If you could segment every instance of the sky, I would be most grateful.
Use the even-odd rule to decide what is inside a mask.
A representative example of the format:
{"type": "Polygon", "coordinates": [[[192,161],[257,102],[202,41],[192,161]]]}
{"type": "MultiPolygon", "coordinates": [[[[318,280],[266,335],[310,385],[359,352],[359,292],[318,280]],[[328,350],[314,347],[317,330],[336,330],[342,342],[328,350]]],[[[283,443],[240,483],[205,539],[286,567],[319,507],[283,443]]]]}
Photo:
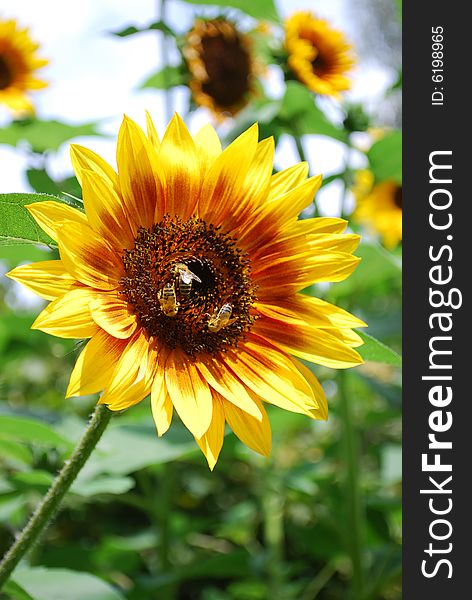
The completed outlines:
{"type": "MultiPolygon", "coordinates": [[[[157,19],[158,3],[154,0],[82,0],[76,3],[60,0],[1,0],[0,17],[17,19],[21,25],[29,27],[33,38],[41,44],[40,55],[49,58],[50,64],[40,72],[50,86],[34,95],[38,118],[57,119],[72,123],[101,120],[101,130],[109,134],[109,138],[78,138],[74,141],[90,147],[114,165],[116,136],[123,113],[143,125],[145,110],[149,110],[162,134],[166,123],[163,92],[155,90],[139,90],[140,84],[161,67],[159,33],[154,31],[121,39],[108,33],[118,31],[131,24],[143,26],[157,19]]],[[[278,11],[283,18],[295,10],[311,10],[330,20],[334,26],[343,30],[351,40],[358,35],[348,4],[351,0],[276,0],[278,11]]],[[[370,101],[380,96],[395,79],[395,74],[374,63],[360,64],[353,75],[353,88],[347,95],[348,99],[370,101]]],[[[312,173],[328,175],[341,169],[345,159],[343,145],[322,136],[306,136],[304,142],[312,173]]],[[[31,191],[25,178],[26,155],[20,150],[0,145],[0,193],[31,191]]],[[[177,0],[167,0],[168,22],[179,33],[189,29],[194,16],[203,9],[177,0]]],[[[52,176],[63,177],[71,174],[68,143],[48,159],[52,176]]],[[[338,214],[340,190],[337,182],[322,189],[321,206],[323,214],[338,214]]],[[[284,168],[298,161],[292,140],[287,137],[279,144],[275,161],[278,168],[284,168]]],[[[269,93],[276,98],[283,94],[283,83],[276,69],[271,69],[265,84],[269,93]]],[[[199,109],[187,122],[193,133],[210,119],[205,109],[199,109]]],[[[181,111],[186,104],[186,90],[180,89],[174,92],[175,108],[181,111]]],[[[10,116],[0,108],[0,128],[9,122],[10,116]]],[[[217,9],[204,7],[205,13],[216,14],[217,9]]]]}

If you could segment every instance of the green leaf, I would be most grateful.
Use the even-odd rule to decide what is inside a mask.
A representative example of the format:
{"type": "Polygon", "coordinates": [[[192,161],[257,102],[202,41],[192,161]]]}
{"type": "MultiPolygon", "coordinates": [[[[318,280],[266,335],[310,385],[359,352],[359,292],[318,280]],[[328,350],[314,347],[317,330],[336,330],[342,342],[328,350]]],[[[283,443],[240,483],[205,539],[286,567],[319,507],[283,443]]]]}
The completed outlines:
{"type": "Polygon", "coordinates": [[[364,345],[359,347],[357,350],[366,361],[377,362],[387,364],[394,366],[401,366],[402,362],[401,356],[396,352],[378,340],[362,331],[357,332],[364,341],[364,345]]]}
{"type": "Polygon", "coordinates": [[[174,426],[164,437],[158,438],[153,427],[133,427],[111,426],[105,433],[99,445],[86,464],[80,475],[79,480],[91,480],[99,474],[104,473],[117,476],[127,475],[148,466],[160,464],[176,460],[191,453],[195,449],[195,445],[187,432],[174,426]],[[134,449],[131,453],[130,448],[134,449]]]}
{"type": "Polygon", "coordinates": [[[35,600],[72,600],[124,600],[123,596],[111,586],[102,580],[87,573],[81,573],[66,569],[48,569],[43,567],[25,568],[17,568],[11,580],[23,589],[35,600]]]}
{"type": "Polygon", "coordinates": [[[34,598],[30,595],[16,583],[10,579],[5,585],[4,589],[5,595],[12,600],[34,600],[34,598]]]}
{"type": "Polygon", "coordinates": [[[220,6],[226,8],[230,7],[238,9],[244,12],[248,15],[256,19],[268,20],[276,22],[280,21],[276,8],[274,4],[273,0],[192,0],[186,0],[189,4],[220,6]]]}
{"type": "Polygon", "coordinates": [[[50,201],[63,202],[62,200],[54,196],[43,194],[14,193],[10,194],[0,194],[0,245],[35,244],[42,244],[51,247],[57,247],[57,243],[43,231],[36,222],[25,207],[27,205],[36,202],[50,201]]]}
{"type": "Polygon", "coordinates": [[[41,492],[46,492],[55,478],[48,472],[37,468],[36,470],[28,472],[20,472],[11,476],[10,480],[18,490],[29,490],[35,489],[41,492]]]}
{"type": "Polygon", "coordinates": [[[68,124],[54,120],[47,120],[31,119],[29,120],[14,121],[9,125],[0,130],[0,144],[5,144],[13,146],[17,146],[20,142],[25,141],[29,144],[34,152],[42,153],[48,150],[57,150],[61,145],[67,141],[80,136],[97,136],[101,135],[96,128],[98,123],[92,122],[76,125],[68,124]]]}
{"type": "Polygon", "coordinates": [[[7,459],[15,464],[26,465],[32,465],[33,457],[30,449],[23,444],[10,440],[0,439],[0,455],[3,459],[7,459]]]}
{"type": "Polygon", "coordinates": [[[58,433],[50,426],[38,420],[26,417],[7,415],[0,415],[0,439],[13,440],[34,444],[39,444],[49,446],[59,446],[69,448],[73,448],[73,443],[58,433]]]}
{"type": "Polygon", "coordinates": [[[154,30],[160,31],[170,36],[175,37],[175,33],[168,25],[161,21],[157,21],[143,27],[139,27],[132,25],[128,26],[120,31],[111,32],[111,34],[120,37],[126,37],[137,34],[154,30]]]}
{"type": "Polygon", "coordinates": [[[152,88],[159,89],[167,89],[173,87],[187,84],[188,76],[183,70],[181,65],[177,66],[171,66],[165,67],[148,78],[145,82],[140,85],[140,89],[152,88]]]}
{"type": "Polygon", "coordinates": [[[83,497],[94,497],[99,494],[112,494],[119,495],[129,491],[134,487],[135,481],[130,477],[101,477],[90,480],[83,480],[84,479],[79,477],[74,483],[71,488],[71,492],[83,497]]]}
{"type": "Polygon", "coordinates": [[[294,81],[288,81],[285,93],[280,110],[279,117],[286,125],[287,133],[294,135],[316,134],[328,136],[341,141],[346,141],[346,134],[345,130],[331,123],[315,103],[313,94],[303,85],[294,81]]]}
{"type": "Polygon", "coordinates": [[[402,183],[402,135],[400,131],[393,131],[374,144],[367,153],[371,169],[375,177],[376,182],[387,180],[393,180],[400,184],[402,183]]]}
{"type": "Polygon", "coordinates": [[[82,203],[78,203],[73,201],[68,194],[72,194],[74,196],[81,196],[81,188],[75,176],[72,176],[61,180],[57,180],[52,179],[45,169],[32,169],[27,169],[26,174],[29,184],[35,192],[49,194],[57,196],[65,195],[71,204],[78,205],[83,208],[82,203]]]}

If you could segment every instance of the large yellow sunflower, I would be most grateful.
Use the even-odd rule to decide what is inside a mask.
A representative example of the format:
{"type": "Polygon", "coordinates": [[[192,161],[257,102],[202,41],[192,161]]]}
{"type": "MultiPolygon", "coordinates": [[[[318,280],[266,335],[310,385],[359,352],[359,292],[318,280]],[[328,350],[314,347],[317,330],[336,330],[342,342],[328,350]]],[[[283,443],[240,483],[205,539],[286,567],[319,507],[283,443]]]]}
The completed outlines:
{"type": "Polygon", "coordinates": [[[37,78],[35,71],[49,63],[46,59],[38,58],[35,53],[39,46],[31,40],[28,29],[19,29],[16,21],[12,20],[5,21],[0,19],[0,104],[4,104],[14,113],[31,112],[33,108],[30,100],[27,95],[29,91],[35,90],[45,87],[47,83],[37,78]]]}
{"type": "Polygon", "coordinates": [[[315,16],[309,12],[296,12],[285,21],[285,46],[288,53],[288,66],[297,78],[315,93],[338,97],[340,92],[348,90],[351,84],[346,75],[352,68],[354,64],[351,46],[347,43],[343,33],[331,28],[328,22],[315,16]]]}
{"type": "Polygon", "coordinates": [[[365,324],[337,306],[299,292],[313,283],[344,280],[360,260],[352,255],[360,237],[343,233],[347,222],[336,218],[297,219],[298,214],[312,202],[322,177],[307,178],[307,165],[303,162],[272,176],[274,145],[272,137],[258,143],[258,128],[255,124],[223,151],[213,127],[205,126],[193,139],[178,114],[173,117],[161,142],[149,117],[147,135],[132,121],[125,117],[118,137],[117,154],[118,173],[94,152],[73,144],[72,160],[83,189],[84,212],[53,201],[33,203],[27,207],[40,226],[57,241],[61,259],[17,267],[8,275],[50,301],[32,327],[64,338],[90,338],[73,370],[66,396],[86,395],[104,390],[100,400],[114,411],[129,408],[150,394],[152,411],[159,436],[169,428],[174,408],[196,439],[213,469],[222,446],[225,421],[245,444],[265,456],[270,453],[271,435],[264,402],[317,419],[327,419],[327,403],[321,386],[309,369],[291,355],[334,368],[347,368],[363,362],[354,348],[363,342],[352,329],[365,324]]]}
{"type": "Polygon", "coordinates": [[[356,175],[355,183],[352,190],[356,199],[356,209],[353,215],[353,219],[365,225],[381,237],[383,244],[390,249],[394,248],[402,241],[402,185],[392,180],[386,180],[375,184],[373,172],[366,170],[361,170],[356,175]]]}
{"type": "Polygon", "coordinates": [[[256,93],[255,84],[255,74],[257,70],[257,62],[254,57],[251,40],[248,36],[238,31],[234,24],[223,18],[209,20],[197,19],[187,37],[183,52],[191,76],[189,84],[194,100],[198,105],[207,107],[217,119],[235,115],[245,106],[256,93]]]}

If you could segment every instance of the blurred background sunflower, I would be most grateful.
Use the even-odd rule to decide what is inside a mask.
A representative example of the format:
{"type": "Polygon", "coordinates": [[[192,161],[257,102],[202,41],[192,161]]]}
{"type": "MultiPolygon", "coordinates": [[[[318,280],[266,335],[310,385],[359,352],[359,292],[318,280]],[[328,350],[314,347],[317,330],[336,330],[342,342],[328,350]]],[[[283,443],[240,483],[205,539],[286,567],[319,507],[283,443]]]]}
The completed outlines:
{"type": "Polygon", "coordinates": [[[46,87],[47,83],[38,77],[36,71],[47,64],[48,60],[38,57],[36,52],[40,46],[31,39],[28,28],[21,28],[15,20],[3,20],[0,15],[0,105],[4,105],[14,113],[27,113],[33,111],[33,106],[28,95],[33,91],[46,87]]]}

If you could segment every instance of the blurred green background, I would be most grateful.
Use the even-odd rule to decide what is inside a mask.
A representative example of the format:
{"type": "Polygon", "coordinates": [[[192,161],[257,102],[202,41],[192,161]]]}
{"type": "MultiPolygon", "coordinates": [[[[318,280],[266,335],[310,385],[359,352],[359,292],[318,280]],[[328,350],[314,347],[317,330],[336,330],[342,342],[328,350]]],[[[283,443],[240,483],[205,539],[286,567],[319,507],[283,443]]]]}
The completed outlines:
{"type": "MultiPolygon", "coordinates": [[[[369,324],[368,334],[386,344],[368,343],[364,350],[365,366],[342,372],[312,365],[328,397],[331,415],[327,423],[268,407],[274,438],[270,461],[251,452],[229,432],[215,471],[210,472],[191,435],[176,421],[162,439],[157,439],[148,400],[114,418],[99,445],[72,488],[58,517],[12,578],[3,597],[18,600],[194,600],[398,600],[401,596],[401,378],[399,353],[401,349],[401,245],[391,252],[383,247],[373,231],[365,231],[354,220],[349,227],[365,235],[357,253],[364,260],[347,281],[306,291],[350,310],[369,324]]],[[[328,176],[312,213],[350,217],[356,202],[349,190],[359,168],[371,168],[378,182],[391,178],[401,182],[399,2],[367,0],[333,3],[330,10],[325,2],[269,2],[232,1],[233,7],[167,1],[159,18],[169,18],[169,31],[148,24],[156,22],[152,14],[138,26],[106,2],[111,26],[95,26],[95,36],[113,38],[113,49],[143,35],[158,41],[155,74],[149,73],[146,90],[131,89],[122,110],[141,111],[142,102],[152,111],[160,107],[159,118],[164,124],[166,109],[177,109],[197,125],[209,120],[209,114],[192,103],[184,80],[159,79],[167,52],[173,65],[178,65],[180,31],[174,32],[179,20],[190,23],[195,16],[227,15],[248,31],[257,30],[262,12],[272,23],[259,49],[269,66],[258,97],[239,114],[221,124],[218,130],[225,144],[254,120],[259,120],[263,137],[274,135],[278,144],[277,167],[288,166],[305,154],[314,173],[323,170],[328,176]],[[280,68],[284,60],[277,11],[285,16],[298,9],[330,12],[341,25],[355,15],[350,32],[359,60],[352,94],[339,103],[315,96],[280,68]],[[381,72],[385,81],[375,95],[369,92],[381,72]]],[[[43,303],[1,276],[0,289],[0,556],[5,552],[80,437],[96,397],[64,399],[68,378],[82,344],[29,330],[43,303]]],[[[85,113],[83,122],[72,121],[39,102],[38,113],[26,119],[2,115],[0,134],[1,192],[30,191],[80,196],[80,189],[68,166],[67,147],[72,138],[105,154],[116,141],[115,106],[107,117],[101,103],[95,119],[85,113]],[[21,181],[16,186],[15,171],[21,171],[21,181]]],[[[55,258],[55,252],[38,245],[0,245],[0,274],[24,262],[55,258]]],[[[136,47],[125,68],[147,60],[136,47]]],[[[8,17],[16,17],[14,1],[9,7],[8,17]]],[[[55,94],[53,80],[46,94],[55,94]]],[[[155,10],[140,2],[140,10],[155,10]]],[[[73,46],[74,29],[67,32],[73,46]]],[[[51,64],[61,58],[49,54],[51,64]]]]}

